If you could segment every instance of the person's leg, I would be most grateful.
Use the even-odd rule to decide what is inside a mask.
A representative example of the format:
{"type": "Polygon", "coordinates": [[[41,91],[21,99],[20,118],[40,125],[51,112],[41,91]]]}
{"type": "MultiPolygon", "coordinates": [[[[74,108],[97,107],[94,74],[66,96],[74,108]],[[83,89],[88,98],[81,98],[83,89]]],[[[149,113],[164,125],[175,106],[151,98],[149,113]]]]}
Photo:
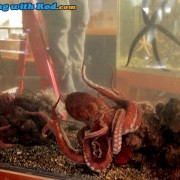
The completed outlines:
{"type": "MultiPolygon", "coordinates": [[[[45,19],[47,30],[49,45],[49,52],[52,58],[52,60],[54,64],[54,68],[57,80],[60,85],[60,91],[63,93],[70,93],[76,91],[74,85],[72,77],[72,63],[69,59],[68,35],[68,34],[71,27],[71,11],[60,10],[50,11],[52,10],[48,11],[43,11],[43,14],[45,19]]],[[[60,5],[65,5],[69,4],[69,0],[56,0],[57,4],[60,5]]],[[[50,4],[53,2],[50,0],[45,0],[44,3],[48,3],[50,4]]]]}
{"type": "Polygon", "coordinates": [[[83,91],[85,88],[86,87],[84,82],[83,81],[81,76],[81,72],[82,64],[84,60],[84,50],[85,42],[86,30],[89,19],[89,15],[88,0],[71,0],[70,2],[75,4],[77,8],[77,9],[72,11],[71,22],[71,28],[69,34],[69,52],[70,58],[73,64],[73,78],[75,86],[78,91],[83,91]]]}

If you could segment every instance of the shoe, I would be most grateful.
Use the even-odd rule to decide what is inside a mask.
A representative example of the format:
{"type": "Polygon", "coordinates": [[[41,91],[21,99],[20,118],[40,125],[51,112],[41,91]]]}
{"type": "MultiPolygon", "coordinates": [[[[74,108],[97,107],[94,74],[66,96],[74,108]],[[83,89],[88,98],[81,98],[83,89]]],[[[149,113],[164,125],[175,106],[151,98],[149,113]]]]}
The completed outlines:
{"type": "Polygon", "coordinates": [[[77,69],[73,69],[72,76],[73,74],[73,79],[76,90],[80,92],[85,91],[86,91],[86,90],[88,87],[84,81],[83,81],[81,73],[81,70],[80,70],[76,68],[77,69]]]}
{"type": "Polygon", "coordinates": [[[76,92],[76,89],[74,85],[74,81],[73,80],[71,71],[69,71],[65,73],[60,79],[59,85],[60,83],[60,88],[59,88],[62,95],[63,96],[67,96],[65,95],[69,94],[73,92],[76,92]]]}

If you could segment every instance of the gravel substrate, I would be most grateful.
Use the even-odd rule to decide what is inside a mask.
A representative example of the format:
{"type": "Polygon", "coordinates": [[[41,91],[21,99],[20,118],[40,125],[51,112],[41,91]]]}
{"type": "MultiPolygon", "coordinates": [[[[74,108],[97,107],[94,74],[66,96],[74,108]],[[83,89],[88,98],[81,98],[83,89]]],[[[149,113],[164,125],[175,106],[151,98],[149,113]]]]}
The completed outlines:
{"type": "Polygon", "coordinates": [[[68,177],[68,179],[86,179],[91,180],[89,179],[98,180],[102,179],[113,180],[150,180],[155,180],[159,179],[152,177],[150,170],[144,167],[140,170],[127,166],[116,167],[112,164],[107,170],[107,171],[100,174],[95,173],[91,171],[84,165],[78,165],[72,162],[64,156],[61,153],[59,149],[55,143],[53,143],[47,146],[43,145],[39,146],[27,147],[21,145],[11,148],[0,148],[0,162],[1,166],[6,167],[26,168],[35,172],[45,175],[48,173],[53,173],[57,179],[61,177],[68,177]]]}
{"type": "MultiPolygon", "coordinates": [[[[56,143],[53,133],[47,132],[47,137],[42,136],[42,130],[45,125],[45,121],[41,118],[37,116],[32,116],[26,112],[46,112],[51,118],[52,107],[40,98],[35,96],[32,97],[20,96],[15,97],[8,94],[2,94],[0,100],[0,169],[7,169],[27,173],[50,177],[54,177],[55,179],[72,180],[80,179],[91,180],[159,180],[179,180],[180,176],[180,100],[172,98],[166,103],[158,103],[155,108],[148,104],[147,103],[141,104],[144,114],[141,125],[136,132],[129,134],[123,136],[122,143],[123,145],[121,150],[117,156],[113,156],[113,161],[108,169],[104,172],[99,174],[91,171],[86,165],[77,164],[71,161],[65,156],[61,152],[56,143]],[[10,148],[11,144],[17,144],[10,148]]],[[[73,147],[81,149],[77,140],[77,132],[85,125],[68,117],[66,121],[60,120],[59,122],[64,130],[73,147]]],[[[44,94],[42,98],[46,98],[44,94]]]]}

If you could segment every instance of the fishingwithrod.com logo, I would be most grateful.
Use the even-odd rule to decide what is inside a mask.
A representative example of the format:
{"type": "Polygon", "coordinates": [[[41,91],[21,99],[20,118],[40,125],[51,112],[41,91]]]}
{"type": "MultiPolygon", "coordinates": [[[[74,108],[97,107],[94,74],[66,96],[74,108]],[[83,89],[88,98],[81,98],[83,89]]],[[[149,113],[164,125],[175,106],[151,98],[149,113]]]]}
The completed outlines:
{"type": "Polygon", "coordinates": [[[42,2],[39,2],[35,4],[31,3],[27,3],[11,4],[0,4],[0,11],[4,11],[5,12],[11,10],[76,10],[76,5],[58,5],[57,3],[47,4],[46,4],[42,2]]]}

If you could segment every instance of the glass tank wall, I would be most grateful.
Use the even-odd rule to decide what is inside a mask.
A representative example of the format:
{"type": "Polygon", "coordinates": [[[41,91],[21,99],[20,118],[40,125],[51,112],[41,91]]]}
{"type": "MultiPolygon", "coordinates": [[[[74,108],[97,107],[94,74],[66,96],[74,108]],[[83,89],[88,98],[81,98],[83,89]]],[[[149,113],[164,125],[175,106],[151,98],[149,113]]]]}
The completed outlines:
{"type": "MultiPolygon", "coordinates": [[[[1,17],[0,23],[1,47],[1,61],[2,65],[0,68],[2,68],[0,81],[1,85],[0,90],[3,91],[17,86],[17,82],[24,80],[24,89],[34,92],[38,92],[42,88],[41,84],[41,80],[42,76],[47,76],[48,72],[39,72],[41,68],[41,64],[39,65],[35,62],[36,57],[33,53],[38,54],[39,48],[37,44],[39,41],[34,34],[38,35],[39,27],[32,23],[35,22],[26,11],[22,10],[12,10],[11,6],[7,7],[7,12],[5,6],[1,6],[1,11],[0,9],[1,17]],[[26,32],[31,26],[35,29],[32,34],[31,38],[28,37],[26,51],[22,44],[22,48],[20,39],[25,38],[26,32]],[[23,62],[19,61],[19,54],[25,55],[26,62],[25,69],[19,66],[24,66],[23,62]],[[9,79],[7,81],[3,81],[4,76],[9,79]],[[10,87],[8,82],[12,82],[11,83],[10,87]],[[23,18],[26,19],[23,23],[23,18]],[[21,77],[23,73],[23,78],[21,77]],[[13,66],[11,69],[11,65],[13,66]]],[[[87,71],[88,77],[97,83],[106,86],[110,86],[111,69],[109,66],[110,63],[115,69],[116,59],[116,50],[117,16],[117,7],[116,2],[110,3],[106,0],[104,1],[100,0],[97,2],[95,1],[89,2],[89,16],[88,26],[86,32],[86,39],[84,53],[84,58],[87,64],[87,71]]],[[[40,21],[38,23],[41,28],[40,33],[43,33],[43,37],[46,43],[46,48],[49,48],[47,32],[47,28],[44,21],[43,12],[46,11],[35,10],[36,15],[40,21]]],[[[26,3],[39,2],[37,1],[11,1],[9,0],[7,5],[13,3],[17,4],[22,2],[26,3]]],[[[45,83],[43,88],[49,88],[50,85],[45,83]]],[[[21,5],[19,8],[26,8],[21,5]]],[[[51,2],[47,1],[49,4],[53,4],[51,2]]],[[[41,60],[43,56],[41,57],[37,55],[41,60]]],[[[4,2],[0,1],[3,5],[4,2]]],[[[74,11],[72,10],[66,10],[69,11],[74,11]]]]}
{"type": "Polygon", "coordinates": [[[180,2],[177,0],[168,1],[164,0],[163,1],[155,0],[157,1],[145,0],[137,0],[133,1],[129,0],[127,1],[118,1],[118,5],[119,9],[118,13],[118,23],[117,58],[117,62],[118,78],[117,86],[127,93],[130,98],[138,100],[146,100],[153,101],[166,100],[172,96],[179,97],[180,73],[180,63],[179,59],[180,55],[179,53],[180,47],[180,35],[179,31],[180,23],[180,12],[179,14],[180,2]]]}
{"type": "Polygon", "coordinates": [[[44,0],[9,0],[5,1],[0,0],[0,178],[9,179],[84,179],[88,180],[135,179],[153,180],[164,179],[179,179],[180,175],[179,171],[180,117],[180,30],[180,0],[174,0],[44,0]]]}

